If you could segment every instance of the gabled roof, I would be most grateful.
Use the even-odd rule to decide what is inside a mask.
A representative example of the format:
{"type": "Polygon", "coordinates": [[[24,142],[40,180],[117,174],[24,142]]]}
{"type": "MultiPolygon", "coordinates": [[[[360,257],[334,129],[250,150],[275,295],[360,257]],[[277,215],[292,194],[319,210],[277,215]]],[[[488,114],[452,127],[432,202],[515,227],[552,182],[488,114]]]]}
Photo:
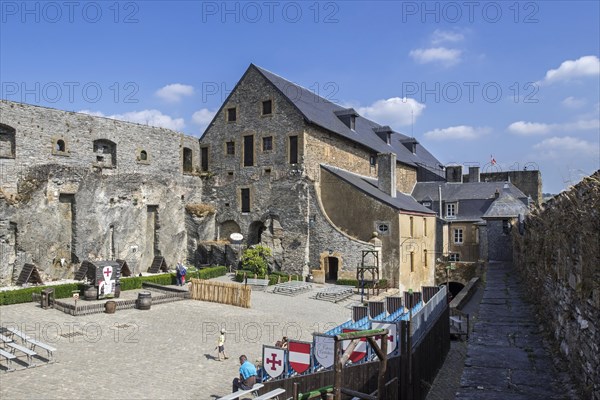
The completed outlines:
{"type": "Polygon", "coordinates": [[[518,217],[520,213],[525,216],[528,212],[528,208],[507,189],[504,189],[499,196],[491,205],[485,213],[482,218],[486,219],[491,218],[509,218],[518,217]]]}
{"type": "Polygon", "coordinates": [[[395,198],[389,195],[378,188],[378,181],[374,178],[358,175],[339,168],[323,164],[321,164],[321,167],[333,174],[367,195],[400,211],[413,212],[423,214],[435,214],[432,210],[423,206],[414,200],[411,196],[398,192],[395,198]]]}
{"type": "Polygon", "coordinates": [[[349,110],[315,94],[311,91],[285,79],[267,70],[251,64],[250,68],[255,68],[287,98],[303,116],[307,122],[318,126],[364,146],[378,153],[395,152],[397,161],[414,167],[421,166],[441,176],[441,163],[421,145],[417,147],[415,154],[400,142],[412,138],[394,131],[389,145],[377,136],[374,130],[383,126],[358,115],[355,120],[355,127],[353,131],[341,121],[337,115],[347,113],[349,110]]]}
{"type": "Polygon", "coordinates": [[[526,208],[527,196],[511,183],[493,182],[477,182],[459,183],[437,182],[417,182],[413,190],[412,196],[417,202],[432,201],[433,210],[437,211],[439,207],[439,189],[441,186],[442,194],[442,201],[447,203],[459,202],[455,217],[452,221],[481,221],[484,216],[489,210],[495,199],[495,195],[496,191],[502,192],[503,190],[510,194],[514,199],[526,208]],[[507,188],[503,189],[506,184],[507,188]]]}
{"type": "MultiPolygon", "coordinates": [[[[428,197],[436,202],[439,198],[438,189],[441,185],[442,193],[442,201],[449,202],[464,200],[487,199],[494,198],[497,190],[501,192],[505,183],[501,182],[476,182],[460,183],[438,182],[417,182],[413,190],[412,195],[418,202],[425,201],[428,197]]],[[[509,192],[517,198],[526,199],[526,195],[511,183],[507,183],[509,192]]]]}

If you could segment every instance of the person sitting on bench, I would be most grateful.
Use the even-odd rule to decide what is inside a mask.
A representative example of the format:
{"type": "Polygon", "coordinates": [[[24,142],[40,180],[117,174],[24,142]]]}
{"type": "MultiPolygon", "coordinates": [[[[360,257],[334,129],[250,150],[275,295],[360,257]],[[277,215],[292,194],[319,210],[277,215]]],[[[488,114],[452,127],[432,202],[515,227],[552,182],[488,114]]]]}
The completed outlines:
{"type": "Polygon", "coordinates": [[[232,392],[236,392],[240,389],[244,390],[248,390],[252,389],[256,382],[256,373],[257,375],[256,367],[252,363],[248,361],[246,355],[240,355],[239,360],[241,365],[239,369],[240,377],[233,380],[233,387],[232,392]]]}

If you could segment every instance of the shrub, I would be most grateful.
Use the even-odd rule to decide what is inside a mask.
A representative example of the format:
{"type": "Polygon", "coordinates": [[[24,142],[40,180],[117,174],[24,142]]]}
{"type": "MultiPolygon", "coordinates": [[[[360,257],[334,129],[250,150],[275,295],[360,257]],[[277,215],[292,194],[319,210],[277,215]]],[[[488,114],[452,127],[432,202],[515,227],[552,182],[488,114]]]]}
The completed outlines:
{"type": "Polygon", "coordinates": [[[54,288],[54,297],[57,299],[68,298],[72,296],[73,291],[79,291],[83,295],[84,285],[79,283],[67,283],[69,284],[46,286],[39,286],[7,291],[0,292],[0,305],[20,304],[21,303],[32,302],[32,293],[40,293],[47,288],[54,288]]]}
{"type": "Polygon", "coordinates": [[[243,269],[252,271],[252,272],[257,274],[263,277],[267,272],[268,265],[266,259],[272,255],[271,249],[268,247],[260,245],[257,245],[252,247],[245,250],[242,257],[241,261],[243,269]]]}

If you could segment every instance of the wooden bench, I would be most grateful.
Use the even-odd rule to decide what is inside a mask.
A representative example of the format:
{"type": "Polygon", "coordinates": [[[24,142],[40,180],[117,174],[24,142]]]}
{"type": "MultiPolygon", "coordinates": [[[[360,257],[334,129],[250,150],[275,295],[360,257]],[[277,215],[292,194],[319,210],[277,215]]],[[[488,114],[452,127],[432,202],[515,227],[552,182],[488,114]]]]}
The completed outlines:
{"type": "Polygon", "coordinates": [[[37,354],[36,352],[25,347],[19,345],[13,342],[8,342],[7,345],[8,346],[12,349],[11,352],[14,356],[15,354],[16,349],[17,350],[27,355],[27,362],[29,366],[33,366],[33,359],[31,358],[37,354]]]}
{"type": "Polygon", "coordinates": [[[260,396],[255,398],[254,400],[265,400],[279,398],[279,395],[285,393],[285,389],[279,388],[271,391],[260,396]]]}
{"type": "Polygon", "coordinates": [[[264,290],[268,287],[269,283],[269,279],[268,279],[267,279],[247,278],[246,283],[247,285],[256,286],[261,289],[264,290]]]}
{"type": "Polygon", "coordinates": [[[39,347],[47,351],[50,360],[52,360],[53,352],[56,351],[56,348],[46,344],[38,341],[31,338],[27,335],[14,328],[6,328],[12,334],[18,336],[22,339],[22,343],[25,344],[25,343],[29,344],[31,350],[35,350],[36,347],[39,347]]]}
{"type": "Polygon", "coordinates": [[[252,387],[252,389],[240,391],[237,391],[220,398],[220,400],[231,400],[238,399],[242,396],[255,392],[262,388],[265,385],[258,383],[252,387]]]}
{"type": "Polygon", "coordinates": [[[7,361],[8,371],[13,370],[15,369],[11,368],[11,363],[13,359],[16,359],[16,356],[12,354],[0,349],[0,356],[4,357],[7,361]]]}

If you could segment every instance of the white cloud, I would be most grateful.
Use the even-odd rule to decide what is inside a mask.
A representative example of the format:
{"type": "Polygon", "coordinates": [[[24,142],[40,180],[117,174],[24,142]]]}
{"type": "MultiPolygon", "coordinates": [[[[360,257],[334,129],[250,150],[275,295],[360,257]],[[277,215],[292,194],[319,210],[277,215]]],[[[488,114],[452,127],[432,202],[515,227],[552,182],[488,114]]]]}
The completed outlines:
{"type": "Polygon", "coordinates": [[[575,109],[580,108],[586,104],[586,103],[585,99],[579,99],[572,96],[568,96],[570,97],[565,98],[561,103],[563,106],[571,109],[575,109]]]}
{"type": "Polygon", "coordinates": [[[460,42],[464,40],[464,36],[462,33],[450,31],[446,31],[437,29],[433,32],[431,42],[434,46],[442,43],[449,42],[453,43],[460,42]]]}
{"type": "Polygon", "coordinates": [[[156,91],[155,95],[167,102],[172,103],[176,103],[181,101],[184,96],[190,96],[194,94],[194,90],[193,86],[180,84],[181,83],[176,83],[167,85],[160,89],[156,91]]]}
{"type": "Polygon", "coordinates": [[[373,120],[381,124],[385,124],[393,127],[410,125],[415,120],[419,117],[425,108],[425,104],[420,103],[413,99],[394,97],[393,98],[378,100],[371,105],[366,107],[357,107],[356,110],[360,115],[373,120]]]}
{"type": "Polygon", "coordinates": [[[443,47],[437,47],[433,48],[410,50],[409,55],[416,61],[422,64],[426,63],[439,62],[446,66],[450,66],[456,64],[460,62],[460,58],[462,51],[455,49],[450,49],[443,47]]]}
{"type": "Polygon", "coordinates": [[[583,56],[576,60],[568,60],[563,62],[558,68],[547,71],[544,82],[549,84],[560,81],[567,81],[575,78],[591,76],[600,76],[600,59],[596,56],[583,56]]]}
{"type": "Polygon", "coordinates": [[[596,119],[583,119],[573,122],[557,124],[557,123],[552,124],[522,121],[518,121],[513,123],[508,126],[508,130],[512,133],[525,136],[537,135],[541,135],[556,131],[573,131],[592,130],[600,128],[600,122],[596,119]]]}
{"type": "Polygon", "coordinates": [[[548,138],[539,143],[534,145],[533,148],[537,151],[539,156],[545,158],[559,158],[562,156],[568,156],[575,155],[580,157],[585,156],[598,156],[598,143],[593,143],[577,138],[567,136],[565,137],[554,137],[548,138]]]}
{"type": "Polygon", "coordinates": [[[518,121],[509,125],[508,130],[515,134],[524,135],[534,135],[545,134],[550,132],[552,128],[552,124],[538,123],[532,122],[518,121]]]}
{"type": "Polygon", "coordinates": [[[123,114],[105,115],[101,112],[97,111],[84,110],[78,111],[93,116],[104,117],[112,119],[137,123],[145,125],[160,127],[175,130],[182,130],[185,126],[184,118],[173,118],[170,116],[163,114],[158,110],[153,109],[149,110],[145,110],[128,112],[123,114]]]}
{"type": "Polygon", "coordinates": [[[488,134],[490,132],[490,128],[486,127],[475,127],[463,125],[440,129],[436,129],[426,132],[424,135],[426,138],[434,140],[472,140],[477,139],[484,135],[488,134]]]}
{"type": "Polygon", "coordinates": [[[195,112],[192,116],[192,121],[200,127],[201,131],[204,131],[213,118],[217,111],[204,108],[195,112]]]}

